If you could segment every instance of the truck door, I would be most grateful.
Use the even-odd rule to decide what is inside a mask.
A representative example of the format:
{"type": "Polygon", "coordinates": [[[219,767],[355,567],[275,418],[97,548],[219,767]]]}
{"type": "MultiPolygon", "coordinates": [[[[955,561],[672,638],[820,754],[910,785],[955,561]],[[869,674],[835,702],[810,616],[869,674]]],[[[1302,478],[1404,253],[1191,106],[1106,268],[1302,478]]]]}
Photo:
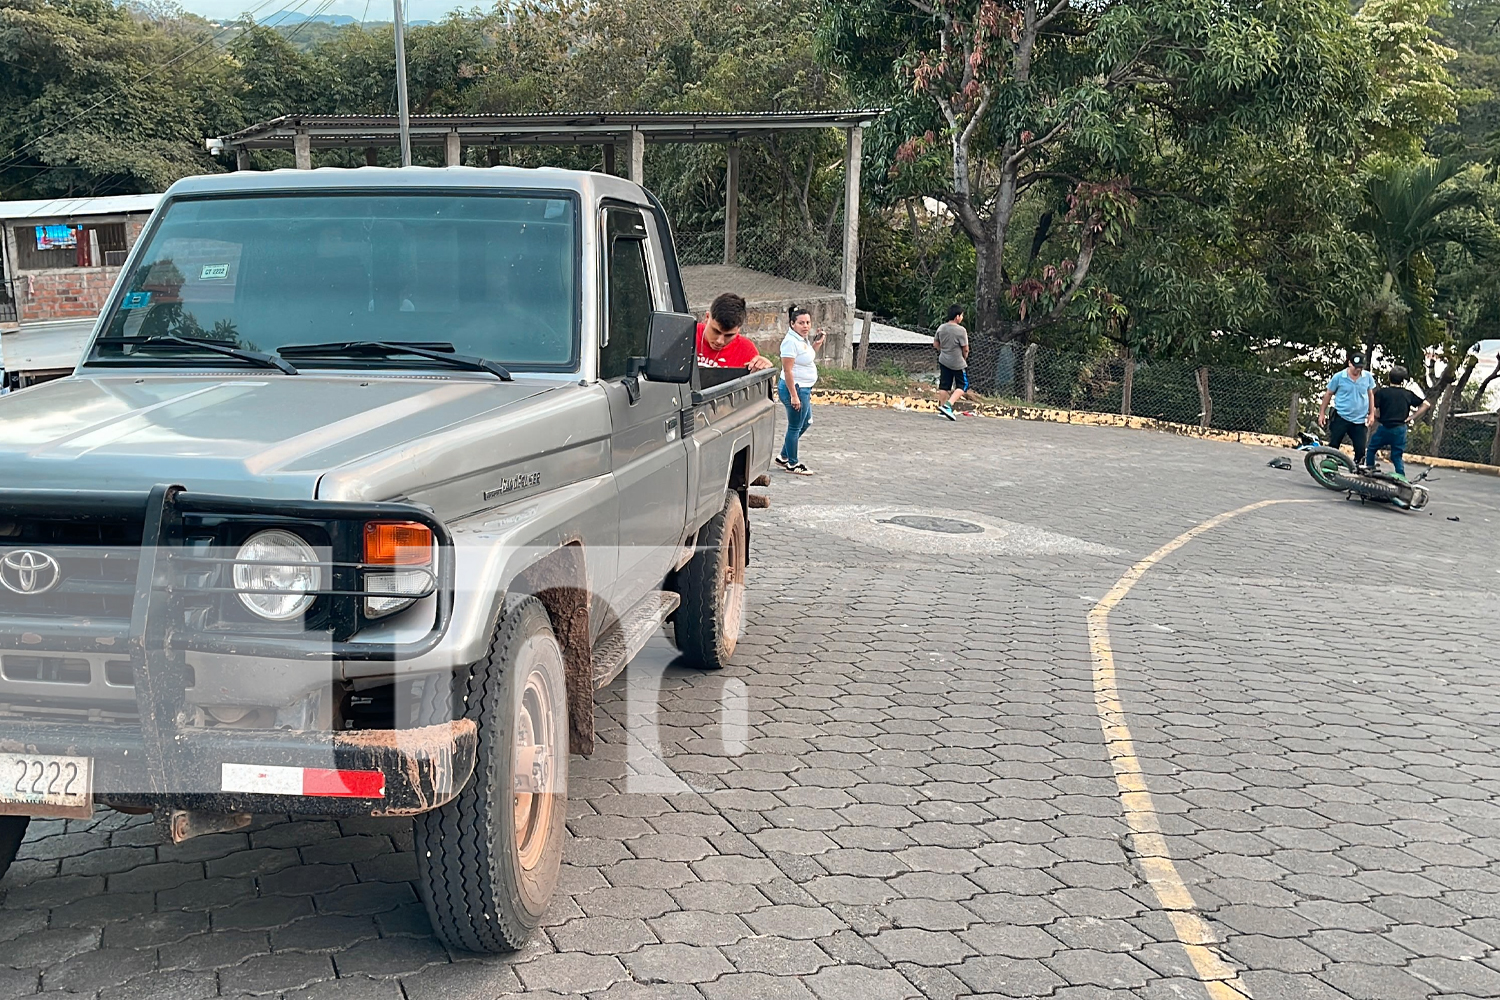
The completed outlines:
{"type": "Polygon", "coordinates": [[[651,382],[639,373],[646,357],[652,310],[669,308],[653,275],[647,227],[640,209],[609,205],[603,213],[601,237],[604,249],[604,297],[599,356],[599,375],[609,397],[612,421],[612,467],[618,490],[620,516],[619,591],[615,611],[621,614],[647,590],[660,588],[678,550],[686,526],[687,454],[680,428],[683,386],[651,382]]]}

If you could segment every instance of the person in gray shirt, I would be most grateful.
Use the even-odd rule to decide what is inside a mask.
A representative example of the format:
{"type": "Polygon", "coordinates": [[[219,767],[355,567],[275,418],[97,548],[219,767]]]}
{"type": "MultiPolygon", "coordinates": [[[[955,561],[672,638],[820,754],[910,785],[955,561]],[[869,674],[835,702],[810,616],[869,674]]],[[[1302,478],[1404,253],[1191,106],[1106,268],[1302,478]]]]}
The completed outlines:
{"type": "Polygon", "coordinates": [[[964,312],[960,306],[954,305],[949,308],[946,322],[939,326],[934,337],[933,346],[937,350],[940,369],[940,391],[949,394],[947,400],[939,405],[939,410],[950,421],[956,420],[953,404],[962,399],[969,386],[967,374],[967,361],[970,348],[967,330],[963,327],[964,312]]]}

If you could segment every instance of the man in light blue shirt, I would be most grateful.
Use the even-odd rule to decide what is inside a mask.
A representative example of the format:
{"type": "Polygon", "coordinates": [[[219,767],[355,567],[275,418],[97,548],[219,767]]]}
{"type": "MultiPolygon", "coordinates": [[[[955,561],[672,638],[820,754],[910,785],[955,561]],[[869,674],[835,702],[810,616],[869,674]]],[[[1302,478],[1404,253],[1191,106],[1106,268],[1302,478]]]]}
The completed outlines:
{"type": "Polygon", "coordinates": [[[1354,449],[1356,464],[1364,460],[1369,430],[1375,422],[1374,392],[1375,384],[1373,377],[1364,369],[1365,361],[1362,355],[1355,353],[1350,355],[1346,369],[1335,374],[1330,380],[1322,397],[1318,420],[1319,426],[1327,429],[1329,447],[1339,448],[1347,436],[1354,449]],[[1328,412],[1331,401],[1333,409],[1331,420],[1328,412]]]}

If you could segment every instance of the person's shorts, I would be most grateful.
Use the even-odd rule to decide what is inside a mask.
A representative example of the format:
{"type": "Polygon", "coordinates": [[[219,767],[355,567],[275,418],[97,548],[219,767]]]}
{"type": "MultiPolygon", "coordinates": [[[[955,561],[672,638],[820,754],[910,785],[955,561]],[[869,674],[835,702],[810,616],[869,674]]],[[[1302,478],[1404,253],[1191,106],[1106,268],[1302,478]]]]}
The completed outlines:
{"type": "Polygon", "coordinates": [[[956,389],[967,391],[969,387],[969,382],[966,369],[952,369],[940,363],[940,380],[939,385],[941,391],[950,391],[956,389]]]}

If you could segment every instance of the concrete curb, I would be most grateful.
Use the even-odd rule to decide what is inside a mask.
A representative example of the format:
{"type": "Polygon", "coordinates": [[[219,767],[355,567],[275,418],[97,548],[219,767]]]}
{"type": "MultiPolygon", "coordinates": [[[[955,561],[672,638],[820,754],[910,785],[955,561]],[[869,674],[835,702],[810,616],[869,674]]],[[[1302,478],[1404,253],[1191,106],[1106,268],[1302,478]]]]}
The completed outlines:
{"type": "MultiPolygon", "coordinates": [[[[1284,449],[1297,447],[1296,439],[1281,435],[1213,429],[1143,417],[1036,407],[982,403],[970,405],[973,410],[983,416],[1005,419],[1029,420],[1153,431],[1187,437],[1284,449]]],[[[877,407],[937,414],[937,402],[929,399],[877,392],[820,389],[814,388],[813,400],[819,404],[861,407],[877,407]]],[[[1407,454],[1407,461],[1432,467],[1466,471],[1500,476],[1500,467],[1477,463],[1407,454]]]]}

